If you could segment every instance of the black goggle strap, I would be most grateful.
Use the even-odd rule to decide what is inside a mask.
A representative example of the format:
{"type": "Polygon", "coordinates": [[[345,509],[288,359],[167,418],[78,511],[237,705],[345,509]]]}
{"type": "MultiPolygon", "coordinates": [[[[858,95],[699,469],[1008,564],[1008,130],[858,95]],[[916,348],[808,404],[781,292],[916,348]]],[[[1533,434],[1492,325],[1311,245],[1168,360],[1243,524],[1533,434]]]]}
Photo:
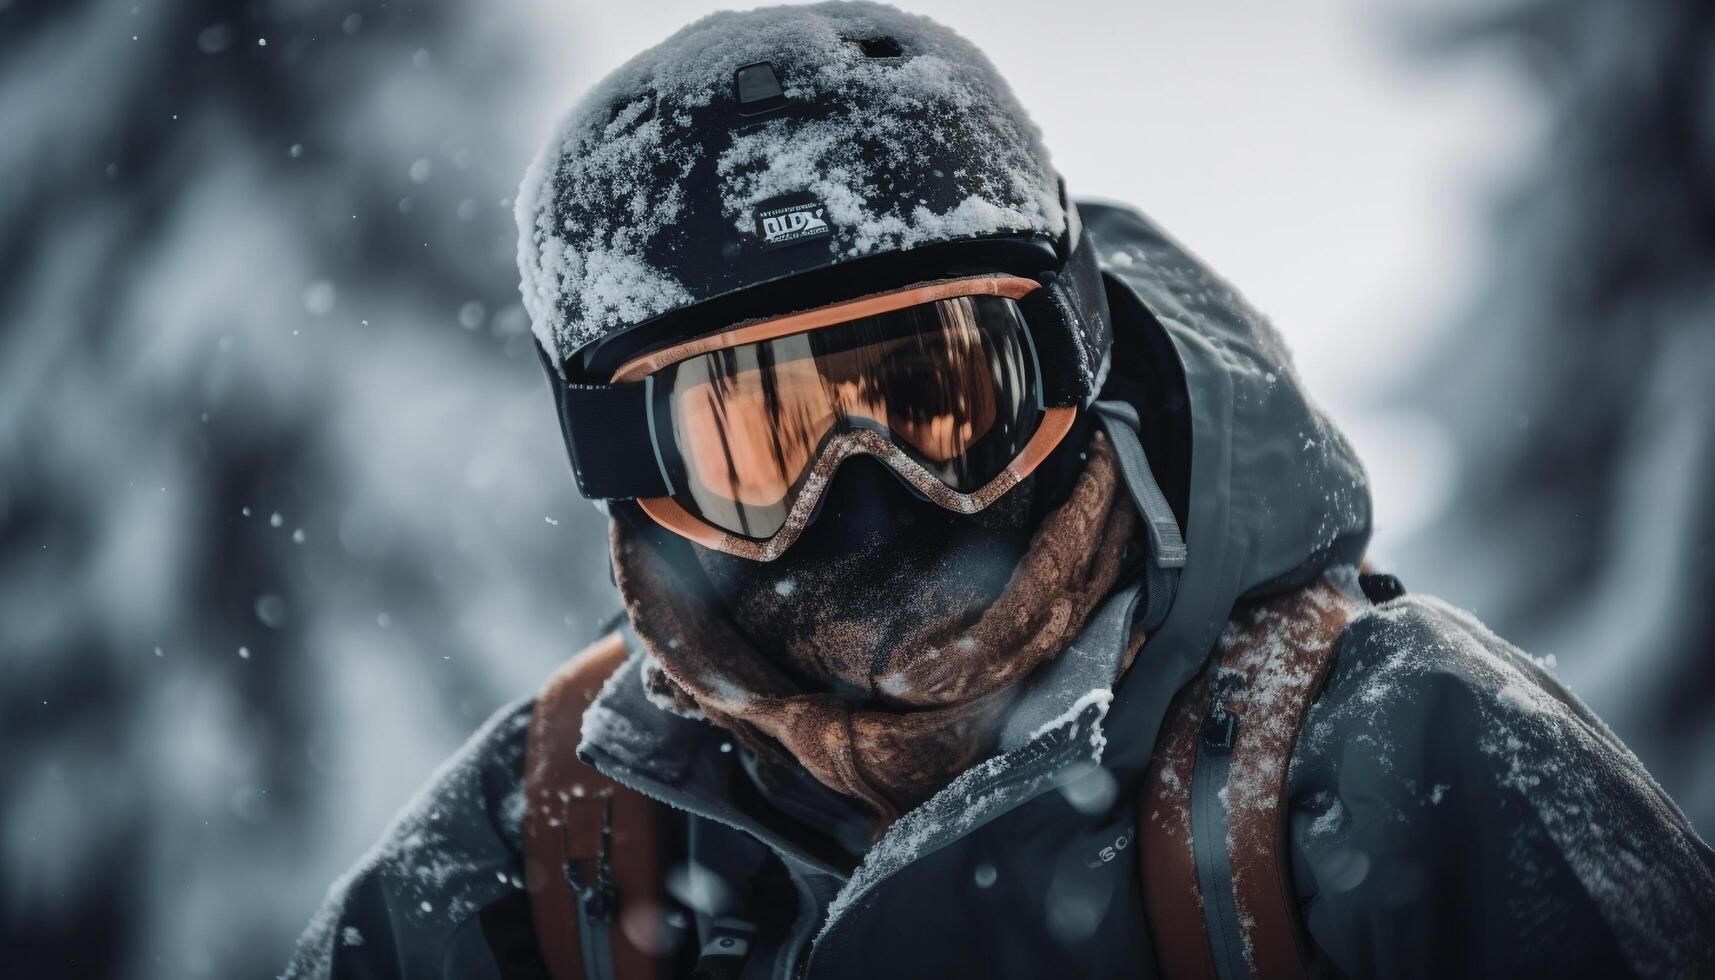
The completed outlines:
{"type": "Polygon", "coordinates": [[[1078,232],[1076,242],[1060,271],[1039,277],[1043,287],[1018,301],[1027,322],[1037,362],[1039,389],[1044,407],[1087,406],[1097,395],[1097,380],[1111,337],[1099,264],[1090,235],[1078,232]],[[1043,329],[1036,325],[1064,323],[1068,330],[1043,329]]]}
{"type": "Polygon", "coordinates": [[[669,496],[674,492],[665,471],[654,433],[652,380],[609,385],[565,382],[549,365],[549,375],[565,444],[580,493],[590,499],[620,500],[669,496]]]}

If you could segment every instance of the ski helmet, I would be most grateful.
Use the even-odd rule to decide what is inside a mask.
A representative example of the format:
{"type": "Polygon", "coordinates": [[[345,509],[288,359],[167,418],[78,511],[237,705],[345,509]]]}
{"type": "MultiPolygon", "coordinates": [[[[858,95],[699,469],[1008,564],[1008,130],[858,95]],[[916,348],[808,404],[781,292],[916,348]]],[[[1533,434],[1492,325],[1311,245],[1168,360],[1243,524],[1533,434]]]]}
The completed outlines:
{"type": "Polygon", "coordinates": [[[968,274],[1005,273],[1041,286],[1017,301],[1030,319],[1039,397],[1046,406],[1081,406],[1094,399],[1109,347],[1108,317],[1095,255],[1035,128],[991,63],[973,44],[932,20],[872,2],[836,2],[712,14],[614,70],[579,101],[532,164],[517,198],[522,292],[551,381],[579,488],[591,499],[628,499],[656,494],[673,482],[652,434],[646,385],[615,383],[612,372],[646,352],[745,322],[968,274]]]}

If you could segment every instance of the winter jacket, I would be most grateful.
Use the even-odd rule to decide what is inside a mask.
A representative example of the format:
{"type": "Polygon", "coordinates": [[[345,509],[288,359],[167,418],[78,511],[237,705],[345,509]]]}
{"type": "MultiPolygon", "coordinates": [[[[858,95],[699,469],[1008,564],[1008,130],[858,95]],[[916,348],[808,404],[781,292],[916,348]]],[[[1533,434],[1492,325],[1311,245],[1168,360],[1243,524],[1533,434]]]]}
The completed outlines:
{"type": "MultiPolygon", "coordinates": [[[[1184,385],[1152,409],[1177,415],[1189,434],[1189,480],[1178,506],[1189,557],[1170,596],[1135,581],[1116,591],[1066,652],[1037,673],[1000,735],[1000,752],[961,775],[857,856],[837,845],[830,805],[779,800],[758,792],[741,756],[717,728],[660,710],[643,692],[636,649],[586,715],[580,754],[611,778],[675,808],[686,840],[720,835],[761,855],[753,902],[767,913],[744,977],[1156,977],[1137,864],[1125,850],[1137,838],[1142,782],[1171,700],[1203,667],[1234,607],[1326,578],[1359,597],[1357,570],[1371,528],[1367,481],[1350,447],[1302,391],[1280,339],[1234,292],[1133,209],[1082,202],[1082,217],[1100,249],[1120,359],[1156,344],[1178,363],[1184,385]],[[1116,690],[1107,685],[1138,616],[1155,628],[1116,690]]],[[[1302,729],[1288,771],[1291,873],[1318,976],[1715,976],[1715,855],[1625,747],[1542,667],[1464,613],[1434,599],[1408,595],[1365,607],[1338,641],[1333,668],[1302,729]]],[[[522,881],[522,761],[531,701],[503,708],[433,780],[370,855],[333,887],[285,973],[292,977],[544,977],[522,881]]]]}

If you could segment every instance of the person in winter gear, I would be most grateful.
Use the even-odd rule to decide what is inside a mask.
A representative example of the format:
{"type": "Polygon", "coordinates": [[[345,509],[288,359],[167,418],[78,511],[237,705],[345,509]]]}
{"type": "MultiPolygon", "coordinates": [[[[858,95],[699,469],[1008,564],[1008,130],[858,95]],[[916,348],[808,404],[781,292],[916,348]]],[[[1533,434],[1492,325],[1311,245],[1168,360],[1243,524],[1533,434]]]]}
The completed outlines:
{"type": "Polygon", "coordinates": [[[608,507],[614,579],[625,610],[616,630],[568,662],[540,694],[501,711],[406,809],[377,849],[334,887],[287,969],[288,977],[977,976],[1707,976],[1715,972],[1715,856],[1629,752],[1540,666],[1461,612],[1360,567],[1370,530],[1369,488],[1350,446],[1305,396],[1279,336],[1231,290],[1136,210],[1068,199],[1032,126],[989,61],[946,27],[875,3],[827,3],[706,17],[620,68],[582,99],[532,167],[519,199],[523,285],[579,488],[608,507]]]}

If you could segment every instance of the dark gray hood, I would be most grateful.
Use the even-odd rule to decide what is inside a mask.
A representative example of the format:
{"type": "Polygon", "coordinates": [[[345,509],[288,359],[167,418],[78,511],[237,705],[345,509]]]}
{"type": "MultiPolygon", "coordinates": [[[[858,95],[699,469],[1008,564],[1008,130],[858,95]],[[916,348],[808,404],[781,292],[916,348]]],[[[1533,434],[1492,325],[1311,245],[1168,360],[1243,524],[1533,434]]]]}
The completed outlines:
{"type": "Polygon", "coordinates": [[[1238,598],[1281,591],[1306,582],[1331,565],[1357,563],[1370,535],[1371,509],[1367,478],[1351,446],[1304,392],[1283,341],[1268,322],[1223,281],[1140,213],[1126,206],[1080,202],[1084,229],[1094,237],[1107,279],[1115,323],[1132,319],[1123,306],[1138,304],[1160,323],[1179,358],[1190,406],[1192,458],[1185,535],[1189,553],[1169,615],[1151,639],[1119,691],[1108,723],[1110,747],[1105,763],[1120,768],[1145,766],[1168,701],[1208,654],[1238,598]]]}

